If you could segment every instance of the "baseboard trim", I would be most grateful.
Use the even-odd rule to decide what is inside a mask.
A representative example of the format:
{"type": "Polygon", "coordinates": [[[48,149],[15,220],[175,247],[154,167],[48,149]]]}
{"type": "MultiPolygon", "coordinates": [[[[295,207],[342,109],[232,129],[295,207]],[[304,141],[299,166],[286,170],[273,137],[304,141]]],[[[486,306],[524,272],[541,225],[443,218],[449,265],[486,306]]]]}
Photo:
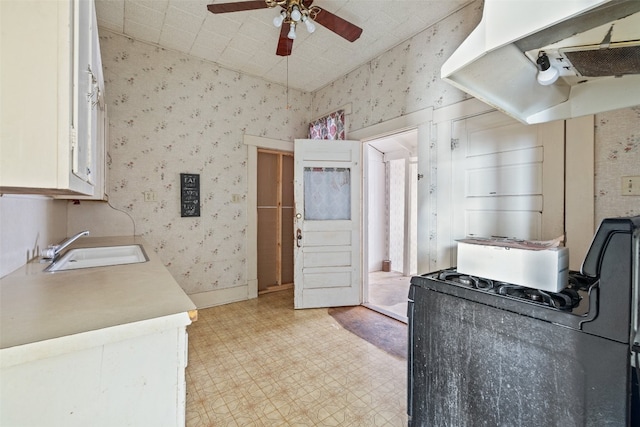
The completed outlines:
{"type": "Polygon", "coordinates": [[[248,292],[248,285],[243,285],[241,286],[233,287],[198,293],[188,295],[198,309],[201,309],[250,299],[248,292]]]}

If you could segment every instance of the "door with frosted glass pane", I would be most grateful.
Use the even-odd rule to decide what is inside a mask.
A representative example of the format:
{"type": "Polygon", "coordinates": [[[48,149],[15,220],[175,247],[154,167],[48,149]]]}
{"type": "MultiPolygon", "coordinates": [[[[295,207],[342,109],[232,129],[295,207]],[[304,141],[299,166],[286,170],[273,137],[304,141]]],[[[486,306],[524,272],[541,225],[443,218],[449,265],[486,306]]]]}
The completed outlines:
{"type": "Polygon", "coordinates": [[[295,198],[294,239],[295,243],[294,254],[294,308],[305,308],[356,305],[361,304],[361,255],[360,251],[361,233],[361,143],[356,141],[311,140],[295,140],[294,188],[295,198]]]}

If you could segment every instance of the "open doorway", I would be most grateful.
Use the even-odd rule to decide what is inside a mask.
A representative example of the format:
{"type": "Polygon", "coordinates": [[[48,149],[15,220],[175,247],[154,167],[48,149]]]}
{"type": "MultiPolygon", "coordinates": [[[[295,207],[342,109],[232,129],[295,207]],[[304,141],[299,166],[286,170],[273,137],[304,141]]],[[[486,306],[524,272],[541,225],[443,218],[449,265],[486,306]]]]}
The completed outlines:
{"type": "Polygon", "coordinates": [[[364,305],[399,320],[406,322],[407,299],[411,276],[416,274],[417,268],[417,128],[367,142],[365,151],[367,176],[365,192],[367,258],[365,262],[369,274],[365,275],[364,305]]]}
{"type": "Polygon", "coordinates": [[[293,194],[293,153],[273,150],[259,149],[257,160],[257,272],[258,294],[290,289],[293,287],[293,247],[292,228],[294,211],[293,194]]]}

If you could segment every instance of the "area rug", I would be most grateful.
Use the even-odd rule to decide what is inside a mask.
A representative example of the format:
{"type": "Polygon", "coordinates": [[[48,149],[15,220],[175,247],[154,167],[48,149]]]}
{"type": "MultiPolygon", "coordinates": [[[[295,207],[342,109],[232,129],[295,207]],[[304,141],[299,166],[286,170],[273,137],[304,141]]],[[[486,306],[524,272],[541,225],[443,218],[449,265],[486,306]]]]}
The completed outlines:
{"type": "Polygon", "coordinates": [[[390,354],[399,358],[406,359],[407,355],[407,335],[408,333],[407,324],[362,306],[355,306],[353,307],[343,307],[329,308],[328,313],[344,328],[390,354]]]}

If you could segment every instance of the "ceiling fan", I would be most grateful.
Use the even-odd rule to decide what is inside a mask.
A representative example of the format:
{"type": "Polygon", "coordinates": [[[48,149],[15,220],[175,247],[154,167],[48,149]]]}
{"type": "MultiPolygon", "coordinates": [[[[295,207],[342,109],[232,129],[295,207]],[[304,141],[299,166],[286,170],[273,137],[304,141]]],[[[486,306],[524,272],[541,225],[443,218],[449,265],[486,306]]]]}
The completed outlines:
{"type": "Polygon", "coordinates": [[[251,0],[238,2],[209,4],[206,9],[215,14],[268,8],[281,7],[280,14],[275,17],[273,21],[274,25],[281,28],[276,54],[282,56],[287,56],[291,54],[293,42],[296,37],[296,27],[303,22],[310,33],[315,31],[314,21],[349,41],[353,42],[359,38],[362,32],[361,28],[317,6],[312,5],[313,0],[251,0]]]}

